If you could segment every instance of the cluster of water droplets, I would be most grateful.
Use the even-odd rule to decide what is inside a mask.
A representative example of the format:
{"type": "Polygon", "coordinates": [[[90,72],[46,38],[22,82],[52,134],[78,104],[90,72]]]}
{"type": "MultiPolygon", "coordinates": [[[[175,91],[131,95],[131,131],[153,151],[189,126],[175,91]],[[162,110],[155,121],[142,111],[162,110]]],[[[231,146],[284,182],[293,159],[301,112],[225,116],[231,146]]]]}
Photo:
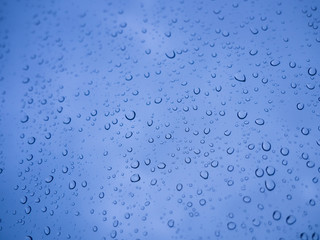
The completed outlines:
{"type": "Polygon", "coordinates": [[[159,2],[137,1],[99,1],[92,3],[81,1],[48,1],[2,1],[0,9],[0,191],[0,239],[259,239],[320,239],[319,213],[320,137],[320,62],[319,1],[164,1],[159,2]]]}

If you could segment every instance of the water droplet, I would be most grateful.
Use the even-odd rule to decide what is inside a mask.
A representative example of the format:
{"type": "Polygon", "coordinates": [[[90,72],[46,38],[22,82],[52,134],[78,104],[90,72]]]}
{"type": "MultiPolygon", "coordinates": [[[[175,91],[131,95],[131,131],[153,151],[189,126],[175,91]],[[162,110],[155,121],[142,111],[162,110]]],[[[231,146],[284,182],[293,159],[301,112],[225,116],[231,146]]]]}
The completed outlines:
{"type": "Polygon", "coordinates": [[[245,111],[238,111],[237,113],[237,117],[242,120],[243,118],[244,120],[247,116],[247,112],[245,111]]]}
{"type": "Polygon", "coordinates": [[[289,225],[293,225],[296,221],[296,219],[293,215],[289,215],[286,219],[286,223],[289,225]]]}
{"type": "Polygon", "coordinates": [[[267,141],[264,141],[262,144],[262,149],[265,151],[270,151],[271,149],[271,143],[267,141]]]}
{"type": "Polygon", "coordinates": [[[140,175],[138,174],[134,174],[130,177],[130,181],[134,183],[140,181],[140,175]]]}
{"type": "Polygon", "coordinates": [[[243,200],[245,203],[250,203],[251,202],[251,198],[249,196],[245,196],[244,195],[243,200]]]}
{"type": "Polygon", "coordinates": [[[264,170],[261,168],[257,168],[255,171],[255,175],[260,178],[261,177],[264,175],[264,170]]]}
{"type": "Polygon", "coordinates": [[[211,166],[214,168],[218,167],[219,163],[217,160],[214,160],[211,162],[211,166]]]}
{"type": "Polygon", "coordinates": [[[230,230],[232,230],[236,229],[236,224],[233,222],[228,222],[227,224],[227,228],[230,230]]]}
{"type": "Polygon", "coordinates": [[[133,161],[130,166],[132,167],[130,168],[136,169],[140,166],[140,162],[136,160],[137,161],[133,161]]]}
{"type": "Polygon", "coordinates": [[[267,166],[266,169],[267,174],[270,176],[274,175],[275,173],[275,168],[271,166],[267,166]]]}
{"type": "Polygon", "coordinates": [[[312,67],[311,66],[308,70],[308,74],[311,76],[315,76],[317,73],[317,69],[312,67]]]}
{"type": "Polygon", "coordinates": [[[209,175],[209,173],[208,172],[204,170],[205,171],[201,171],[200,174],[200,176],[204,179],[208,179],[209,175]]]}
{"type": "Polygon", "coordinates": [[[47,225],[44,229],[44,233],[47,235],[49,235],[51,231],[50,227],[48,226],[47,225]]]}
{"type": "Polygon", "coordinates": [[[277,210],[276,209],[273,213],[273,216],[272,216],[274,220],[278,221],[279,220],[281,219],[281,212],[277,210]]]}
{"type": "Polygon", "coordinates": [[[171,59],[175,58],[176,54],[175,51],[170,52],[166,53],[165,52],[166,57],[170,59],[171,59]]]}
{"type": "Polygon", "coordinates": [[[191,162],[191,158],[190,157],[186,157],[185,159],[185,163],[190,164],[191,162]]]}
{"type": "Polygon", "coordinates": [[[178,183],[176,187],[177,191],[181,191],[183,187],[183,186],[180,182],[179,185],[178,183]]]}
{"type": "Polygon", "coordinates": [[[170,219],[167,223],[167,224],[170,228],[174,227],[174,220],[170,219]]]}
{"type": "Polygon", "coordinates": [[[131,121],[135,119],[136,115],[135,111],[130,111],[125,114],[126,119],[131,121]]]}
{"type": "Polygon", "coordinates": [[[157,165],[158,169],[164,169],[166,166],[166,164],[162,162],[163,163],[160,163],[157,165]]]}
{"type": "Polygon", "coordinates": [[[29,116],[25,114],[21,119],[20,118],[21,123],[25,123],[28,122],[29,118],[29,116]]]}
{"type": "Polygon", "coordinates": [[[284,147],[280,149],[280,152],[283,156],[287,156],[289,153],[289,149],[284,147]]]}
{"type": "Polygon", "coordinates": [[[130,74],[127,74],[125,77],[126,82],[127,81],[131,81],[133,78],[134,77],[130,74]]]}
{"type": "Polygon", "coordinates": [[[268,191],[273,191],[275,189],[276,185],[274,181],[269,179],[267,180],[265,180],[265,187],[266,187],[268,191]]]}
{"type": "Polygon", "coordinates": [[[259,118],[255,120],[255,122],[256,124],[262,126],[260,125],[264,125],[265,121],[261,118],[259,118]]]}
{"type": "Polygon", "coordinates": [[[54,177],[51,175],[49,176],[45,179],[46,183],[49,183],[53,181],[54,177]]]}
{"type": "Polygon", "coordinates": [[[76,187],[76,181],[72,180],[73,181],[69,182],[69,189],[72,190],[76,187]]]}
{"type": "Polygon", "coordinates": [[[292,61],[291,62],[290,60],[289,65],[291,68],[295,68],[296,67],[296,63],[292,61]]]}
{"type": "Polygon", "coordinates": [[[271,62],[270,60],[270,65],[273,66],[278,66],[280,63],[280,61],[276,60],[272,60],[271,62]]]}
{"type": "Polygon", "coordinates": [[[307,128],[303,127],[301,130],[301,133],[304,135],[308,135],[310,132],[311,131],[307,128]]]}
{"type": "Polygon", "coordinates": [[[246,80],[246,76],[244,74],[238,73],[234,75],[235,80],[239,81],[240,82],[245,82],[246,80]]]}
{"type": "Polygon", "coordinates": [[[303,110],[304,106],[304,104],[302,103],[298,103],[296,106],[298,110],[303,110]]]}
{"type": "Polygon", "coordinates": [[[204,199],[200,199],[199,202],[200,205],[203,206],[206,204],[206,200],[204,199]]]}
{"type": "Polygon", "coordinates": [[[71,118],[70,117],[66,117],[63,121],[64,125],[65,123],[66,125],[71,123],[71,118]]]}

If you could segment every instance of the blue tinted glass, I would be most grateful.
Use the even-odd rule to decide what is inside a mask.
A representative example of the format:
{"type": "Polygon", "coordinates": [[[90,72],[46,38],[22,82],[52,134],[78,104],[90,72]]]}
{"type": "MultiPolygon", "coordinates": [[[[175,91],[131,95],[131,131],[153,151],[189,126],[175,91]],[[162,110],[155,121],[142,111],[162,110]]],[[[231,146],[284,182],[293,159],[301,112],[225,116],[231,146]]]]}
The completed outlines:
{"type": "Polygon", "coordinates": [[[168,1],[138,0],[103,1],[65,0],[0,0],[0,240],[72,239],[95,240],[115,239],[134,240],[192,239],[251,240],[320,240],[320,0],[265,1],[259,0],[168,1]]]}

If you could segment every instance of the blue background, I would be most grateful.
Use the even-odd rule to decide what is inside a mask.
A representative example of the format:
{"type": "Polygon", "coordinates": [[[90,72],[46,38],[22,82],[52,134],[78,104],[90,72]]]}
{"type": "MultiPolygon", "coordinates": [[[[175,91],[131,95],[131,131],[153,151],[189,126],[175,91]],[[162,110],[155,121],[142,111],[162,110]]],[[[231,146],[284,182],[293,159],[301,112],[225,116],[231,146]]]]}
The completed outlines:
{"type": "Polygon", "coordinates": [[[0,239],[220,239],[319,239],[320,229],[319,187],[320,163],[320,82],[320,13],[319,1],[242,1],[112,1],[56,0],[46,1],[0,0],[0,239]]]}

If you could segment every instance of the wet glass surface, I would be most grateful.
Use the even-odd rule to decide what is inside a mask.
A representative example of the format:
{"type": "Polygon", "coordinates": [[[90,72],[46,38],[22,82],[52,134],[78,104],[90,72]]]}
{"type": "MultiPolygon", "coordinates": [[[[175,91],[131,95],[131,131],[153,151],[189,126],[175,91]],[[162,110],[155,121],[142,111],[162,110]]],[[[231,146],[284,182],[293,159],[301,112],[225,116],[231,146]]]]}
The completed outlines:
{"type": "Polygon", "coordinates": [[[318,240],[320,233],[319,183],[320,171],[320,1],[245,1],[100,1],[58,0],[44,1],[0,0],[0,240],[23,239],[29,240],[46,239],[223,239],[318,240]]]}

